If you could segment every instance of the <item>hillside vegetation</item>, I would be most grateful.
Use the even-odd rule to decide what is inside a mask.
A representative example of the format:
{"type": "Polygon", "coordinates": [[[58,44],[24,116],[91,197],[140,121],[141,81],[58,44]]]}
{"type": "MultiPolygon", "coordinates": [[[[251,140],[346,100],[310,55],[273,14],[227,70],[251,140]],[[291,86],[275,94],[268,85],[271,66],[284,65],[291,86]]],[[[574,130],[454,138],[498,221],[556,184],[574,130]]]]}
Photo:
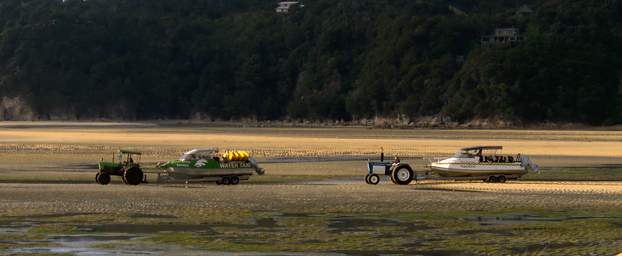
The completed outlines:
{"type": "Polygon", "coordinates": [[[539,1],[493,0],[310,0],[287,14],[275,13],[276,2],[252,0],[2,0],[0,7],[0,119],[181,119],[197,117],[226,120],[247,119],[354,120],[377,117],[399,118],[409,120],[427,116],[442,116],[461,122],[477,119],[505,120],[523,122],[574,122],[598,125],[622,123],[622,1],[543,0],[539,1]],[[481,37],[493,33],[494,28],[517,27],[523,40],[510,46],[480,46],[481,37]],[[525,4],[533,13],[516,13],[525,4]]]}

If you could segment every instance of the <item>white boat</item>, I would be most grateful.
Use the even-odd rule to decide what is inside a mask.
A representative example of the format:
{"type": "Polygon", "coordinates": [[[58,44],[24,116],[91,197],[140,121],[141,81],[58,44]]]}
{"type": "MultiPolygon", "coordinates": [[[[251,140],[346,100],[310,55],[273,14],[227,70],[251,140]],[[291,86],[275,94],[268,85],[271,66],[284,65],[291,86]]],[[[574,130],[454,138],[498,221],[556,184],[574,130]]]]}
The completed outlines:
{"type": "Polygon", "coordinates": [[[516,179],[526,174],[530,170],[537,170],[538,166],[532,163],[528,157],[520,155],[502,155],[498,152],[504,148],[501,146],[478,146],[474,147],[463,148],[453,156],[436,162],[432,162],[429,166],[432,171],[440,176],[447,177],[481,179],[493,182],[504,182],[508,179],[516,179]]]}

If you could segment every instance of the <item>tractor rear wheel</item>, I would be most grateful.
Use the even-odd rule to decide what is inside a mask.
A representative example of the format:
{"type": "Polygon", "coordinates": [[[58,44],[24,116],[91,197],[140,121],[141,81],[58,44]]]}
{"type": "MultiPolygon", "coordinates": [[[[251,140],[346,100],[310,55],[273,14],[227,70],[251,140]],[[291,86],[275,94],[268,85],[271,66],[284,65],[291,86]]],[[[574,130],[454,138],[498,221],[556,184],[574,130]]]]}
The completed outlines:
{"type": "Polygon", "coordinates": [[[141,183],[143,178],[143,173],[140,169],[136,167],[133,167],[125,171],[123,177],[125,182],[129,185],[137,185],[141,183]]]}
{"type": "Polygon", "coordinates": [[[96,180],[98,184],[102,185],[106,185],[110,183],[111,179],[110,175],[106,173],[98,173],[96,176],[96,180]]]}
{"type": "Polygon", "coordinates": [[[398,166],[391,174],[391,175],[395,183],[399,185],[407,185],[412,181],[414,176],[414,172],[407,166],[398,166]]]}
{"type": "Polygon", "coordinates": [[[492,183],[497,183],[499,181],[497,177],[494,176],[490,176],[488,179],[489,182],[492,183]]]}

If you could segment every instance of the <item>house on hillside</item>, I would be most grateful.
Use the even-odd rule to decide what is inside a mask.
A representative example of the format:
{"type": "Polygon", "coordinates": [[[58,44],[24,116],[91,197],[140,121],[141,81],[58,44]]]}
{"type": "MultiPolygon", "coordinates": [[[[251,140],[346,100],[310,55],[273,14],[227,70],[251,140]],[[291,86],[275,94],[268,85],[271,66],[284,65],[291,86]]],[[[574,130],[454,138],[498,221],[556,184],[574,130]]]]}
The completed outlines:
{"type": "Polygon", "coordinates": [[[456,15],[461,16],[466,16],[467,14],[467,13],[460,9],[454,6],[450,5],[448,7],[449,11],[450,11],[456,15]]]}
{"type": "Polygon", "coordinates": [[[517,10],[516,15],[521,16],[528,16],[532,14],[533,14],[534,11],[526,5],[523,5],[517,10]]]}
{"type": "Polygon", "coordinates": [[[481,39],[481,46],[484,47],[504,45],[512,47],[513,46],[521,41],[522,41],[522,37],[521,37],[517,28],[497,28],[492,35],[483,36],[481,39]]]}
{"type": "Polygon", "coordinates": [[[515,12],[514,17],[520,20],[524,20],[532,16],[534,12],[534,10],[530,8],[530,7],[526,5],[523,5],[515,12]]]}
{"type": "Polygon", "coordinates": [[[299,1],[281,1],[283,2],[279,2],[277,7],[276,10],[277,13],[288,13],[292,7],[297,7],[302,8],[305,6],[299,1]]]}

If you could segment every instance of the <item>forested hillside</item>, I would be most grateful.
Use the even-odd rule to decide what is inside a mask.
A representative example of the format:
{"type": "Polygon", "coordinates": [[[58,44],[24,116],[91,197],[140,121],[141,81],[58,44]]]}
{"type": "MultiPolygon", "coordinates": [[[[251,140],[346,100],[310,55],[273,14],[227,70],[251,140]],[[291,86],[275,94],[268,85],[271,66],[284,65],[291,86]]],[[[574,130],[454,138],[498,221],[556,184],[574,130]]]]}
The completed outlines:
{"type": "Polygon", "coordinates": [[[0,118],[5,119],[182,119],[199,117],[208,119],[235,120],[249,118],[261,120],[353,120],[377,117],[412,119],[427,116],[444,116],[462,122],[474,119],[511,120],[522,122],[577,122],[597,125],[622,123],[622,1],[529,0],[307,0],[303,8],[293,7],[288,14],[275,13],[276,1],[245,0],[1,0],[0,9],[0,118]],[[509,44],[481,44],[482,37],[493,33],[496,28],[516,28],[520,34],[519,41],[509,44]]]}

